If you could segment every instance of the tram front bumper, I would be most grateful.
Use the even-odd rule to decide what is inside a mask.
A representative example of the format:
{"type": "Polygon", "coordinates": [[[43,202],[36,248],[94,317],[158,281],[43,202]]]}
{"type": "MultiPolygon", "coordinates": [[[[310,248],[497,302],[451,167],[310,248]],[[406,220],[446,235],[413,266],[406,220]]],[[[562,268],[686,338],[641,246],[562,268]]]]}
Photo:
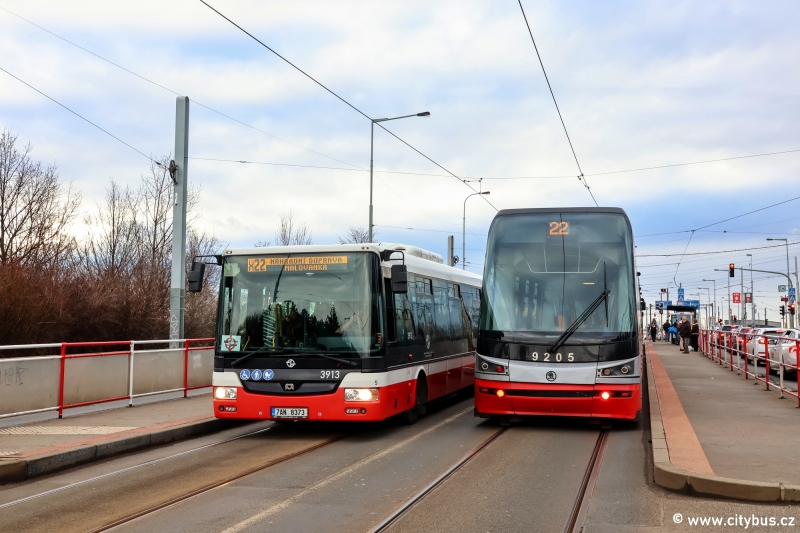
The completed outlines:
{"type": "Polygon", "coordinates": [[[475,379],[475,406],[477,415],[564,416],[627,419],[634,419],[641,408],[641,384],[625,384],[615,385],[603,384],[587,385],[504,382],[475,379]]]}

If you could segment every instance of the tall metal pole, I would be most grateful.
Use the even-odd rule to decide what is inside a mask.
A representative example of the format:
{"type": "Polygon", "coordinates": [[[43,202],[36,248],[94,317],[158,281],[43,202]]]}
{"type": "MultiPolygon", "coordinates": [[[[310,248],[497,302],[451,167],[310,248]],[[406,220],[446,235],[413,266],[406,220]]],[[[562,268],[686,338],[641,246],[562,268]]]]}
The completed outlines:
{"type": "MultiPolygon", "coordinates": [[[[790,286],[791,285],[790,270],[789,254],[788,243],[788,239],[783,239],[786,245],[787,272],[787,276],[789,279],[790,286]]],[[[795,316],[789,313],[789,325],[790,329],[795,327],[795,316]]]]}
{"type": "MultiPolygon", "coordinates": [[[[175,147],[175,162],[173,179],[174,185],[172,262],[171,266],[170,319],[169,338],[173,340],[182,339],[184,335],[185,289],[186,224],[187,200],[189,113],[189,97],[179,96],[176,100],[175,147]]],[[[170,348],[179,348],[181,343],[173,342],[170,348]]]]}
{"type": "Polygon", "coordinates": [[[751,296],[751,309],[752,313],[751,322],[751,326],[755,328],[755,305],[754,290],[753,283],[752,260],[752,254],[747,254],[750,258],[751,280],[750,292],[751,296]]]}
{"type": "Polygon", "coordinates": [[[461,260],[462,264],[462,270],[465,270],[466,262],[465,255],[465,234],[466,236],[465,227],[466,205],[467,200],[471,197],[478,195],[486,195],[490,194],[490,191],[484,191],[482,192],[474,193],[469,195],[465,198],[463,206],[462,227],[462,256],[461,260]]]}
{"type": "Polygon", "coordinates": [[[373,156],[374,134],[374,127],[375,121],[371,119],[371,131],[370,154],[370,191],[369,214],[368,235],[368,239],[370,243],[373,241],[373,156]]]}
{"type": "Polygon", "coordinates": [[[716,323],[717,318],[717,314],[716,307],[717,309],[716,290],[716,284],[715,280],[711,280],[703,279],[703,281],[709,281],[713,283],[714,297],[714,301],[712,309],[712,318],[715,323],[716,323]]]}
{"type": "Polygon", "coordinates": [[[739,315],[740,321],[743,326],[746,325],[746,304],[744,301],[743,278],[743,270],[740,270],[740,292],[739,315]]]}
{"type": "Polygon", "coordinates": [[[727,279],[728,279],[728,307],[729,305],[728,314],[728,324],[731,324],[732,320],[732,306],[731,302],[730,283],[730,274],[727,279]]]}

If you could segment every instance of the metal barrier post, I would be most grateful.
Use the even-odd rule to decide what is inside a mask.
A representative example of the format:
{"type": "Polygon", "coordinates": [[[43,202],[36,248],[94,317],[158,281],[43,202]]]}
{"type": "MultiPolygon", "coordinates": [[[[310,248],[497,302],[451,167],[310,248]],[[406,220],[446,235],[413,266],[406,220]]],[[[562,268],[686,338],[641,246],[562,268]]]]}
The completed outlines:
{"type": "Polygon", "coordinates": [[[749,379],[748,362],[747,338],[745,340],[745,344],[744,365],[744,370],[745,380],[749,379]]]}
{"type": "Polygon", "coordinates": [[[65,380],[65,370],[66,348],[66,343],[62,343],[60,355],[61,355],[60,364],[59,392],[58,403],[58,417],[60,420],[63,416],[63,400],[64,396],[65,380]]]}
{"type": "Polygon", "coordinates": [[[184,398],[188,397],[188,365],[189,345],[189,341],[185,339],[184,344],[184,398]]]}
{"type": "Polygon", "coordinates": [[[769,385],[770,385],[769,374],[769,354],[768,350],[769,344],[769,339],[765,337],[764,349],[765,353],[765,379],[766,391],[770,390],[769,385]]]}
{"type": "Polygon", "coordinates": [[[734,340],[733,335],[730,336],[729,353],[729,370],[733,372],[733,355],[734,349],[733,344],[734,340]]]}
{"type": "Polygon", "coordinates": [[[130,351],[129,374],[129,402],[128,407],[133,407],[133,392],[134,370],[134,363],[135,345],[135,341],[130,341],[130,351]]]}
{"type": "MultiPolygon", "coordinates": [[[[800,357],[797,356],[800,355],[800,340],[795,340],[795,360],[796,358],[795,367],[795,378],[798,383],[800,383],[800,372],[798,372],[800,369],[800,357]]],[[[797,397],[798,403],[798,407],[800,407],[800,386],[798,386],[797,397]]]]}

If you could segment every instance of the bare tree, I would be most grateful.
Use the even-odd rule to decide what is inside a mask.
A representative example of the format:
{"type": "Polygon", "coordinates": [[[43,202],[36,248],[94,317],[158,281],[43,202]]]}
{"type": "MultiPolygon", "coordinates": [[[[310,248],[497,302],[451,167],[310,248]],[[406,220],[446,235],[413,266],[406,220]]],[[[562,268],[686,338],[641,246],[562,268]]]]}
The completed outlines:
{"type": "Polygon", "coordinates": [[[86,268],[94,275],[130,273],[138,259],[141,246],[139,225],[137,219],[137,211],[136,198],[128,187],[122,188],[113,178],[110,185],[107,189],[104,204],[98,205],[95,214],[86,216],[85,221],[90,231],[83,245],[82,254],[86,268]]]}
{"type": "Polygon", "coordinates": [[[280,223],[279,228],[275,233],[276,245],[280,246],[295,245],[305,245],[312,244],[312,233],[306,224],[298,221],[291,210],[287,213],[280,214],[280,223]]]}
{"type": "Polygon", "coordinates": [[[21,149],[16,148],[17,137],[8,130],[3,130],[0,134],[0,264],[14,263],[51,266],[75,247],[75,239],[65,231],[74,218],[80,203],[80,196],[68,185],[64,187],[59,178],[54,165],[46,167],[30,158],[32,148],[30,144],[21,149]]]}
{"type": "MultiPolygon", "coordinates": [[[[217,317],[217,300],[219,292],[221,273],[221,267],[208,265],[205,271],[204,289],[198,293],[186,293],[185,307],[186,311],[185,320],[185,338],[191,338],[214,337],[217,317]]],[[[214,236],[190,229],[187,232],[187,241],[186,268],[190,271],[193,258],[202,255],[212,255],[221,254],[226,245],[214,236]]]]}
{"type": "MultiPolygon", "coordinates": [[[[363,226],[350,226],[344,238],[337,235],[340,244],[349,244],[368,243],[370,242],[368,229],[363,226]]],[[[373,241],[377,239],[377,232],[373,231],[373,241]]]]}
{"type": "Polygon", "coordinates": [[[254,243],[254,247],[268,247],[271,245],[270,241],[260,240],[258,240],[258,241],[254,243]]]}

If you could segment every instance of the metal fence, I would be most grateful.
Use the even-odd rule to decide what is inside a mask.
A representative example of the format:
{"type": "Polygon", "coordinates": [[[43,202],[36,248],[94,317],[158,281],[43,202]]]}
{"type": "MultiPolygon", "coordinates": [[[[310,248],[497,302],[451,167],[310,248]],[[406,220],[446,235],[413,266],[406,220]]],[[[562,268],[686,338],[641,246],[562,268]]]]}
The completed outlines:
{"type": "Polygon", "coordinates": [[[751,332],[706,330],[700,331],[699,345],[701,352],[713,361],[734,371],[739,375],[743,374],[746,380],[752,379],[755,386],[762,382],[767,390],[777,390],[782,398],[787,395],[796,399],[800,408],[800,392],[787,387],[784,381],[785,374],[794,374],[796,380],[798,375],[798,353],[800,353],[800,339],[795,338],[776,333],[756,334],[751,332]],[[779,379],[777,384],[771,382],[770,375],[773,370],[779,379]],[[764,364],[764,377],[758,374],[758,363],[764,364]]]}
{"type": "Polygon", "coordinates": [[[0,346],[0,351],[51,350],[58,354],[0,359],[0,419],[24,415],[57,411],[59,419],[63,416],[65,410],[97,404],[126,400],[131,407],[135,398],[182,391],[185,398],[190,390],[210,388],[213,362],[213,338],[197,339],[63,343],[0,346]],[[142,349],[159,344],[171,346],[163,349],[142,349]]]}

